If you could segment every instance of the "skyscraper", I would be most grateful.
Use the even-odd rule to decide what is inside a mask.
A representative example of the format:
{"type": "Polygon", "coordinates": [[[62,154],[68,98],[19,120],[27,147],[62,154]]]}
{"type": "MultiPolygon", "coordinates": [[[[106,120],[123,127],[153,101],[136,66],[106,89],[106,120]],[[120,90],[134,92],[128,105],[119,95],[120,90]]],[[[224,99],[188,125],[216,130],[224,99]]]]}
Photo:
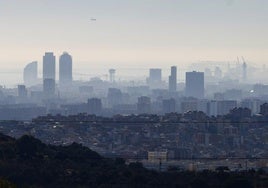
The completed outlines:
{"type": "Polygon", "coordinates": [[[119,104],[122,104],[123,95],[120,89],[116,88],[110,88],[109,87],[107,96],[108,102],[108,104],[110,108],[114,108],[113,107],[119,104]]]}
{"type": "Polygon", "coordinates": [[[18,85],[18,97],[21,99],[26,99],[27,97],[27,90],[25,86],[26,85],[18,85]]]}
{"type": "Polygon", "coordinates": [[[43,80],[48,79],[53,79],[55,82],[56,72],[56,68],[55,57],[53,53],[54,52],[46,52],[44,56],[43,57],[43,80]]]}
{"type": "Polygon", "coordinates": [[[162,80],[162,70],[157,68],[153,68],[149,70],[149,77],[147,79],[147,83],[150,87],[151,88],[158,88],[159,86],[160,84],[161,86],[162,80]]]}
{"type": "Polygon", "coordinates": [[[176,111],[176,100],[172,98],[168,99],[166,99],[162,101],[162,109],[163,113],[171,113],[176,111]]]}
{"type": "Polygon", "coordinates": [[[98,115],[101,114],[102,108],[102,104],[101,99],[97,98],[90,98],[92,99],[88,99],[88,111],[90,114],[94,114],[98,115]]]}
{"type": "Polygon", "coordinates": [[[60,56],[59,63],[59,83],[62,85],[70,84],[71,83],[73,79],[72,70],[72,59],[71,55],[70,55],[66,52],[65,52],[60,56]]]}
{"type": "Polygon", "coordinates": [[[45,98],[48,99],[55,97],[55,80],[53,79],[44,79],[43,82],[43,93],[45,98]]]}
{"type": "Polygon", "coordinates": [[[176,66],[172,66],[171,69],[171,75],[169,77],[169,92],[176,92],[177,88],[177,68],[176,66]]]}
{"type": "Polygon", "coordinates": [[[38,69],[38,65],[36,61],[31,63],[30,63],[25,66],[23,74],[24,84],[27,85],[32,85],[37,84],[37,79],[38,69]]]}
{"type": "Polygon", "coordinates": [[[186,84],[185,93],[187,97],[193,97],[201,99],[204,98],[204,73],[202,72],[198,72],[194,71],[192,72],[186,72],[186,84]]]}
{"type": "Polygon", "coordinates": [[[149,72],[149,82],[161,82],[162,78],[162,70],[160,69],[153,68],[155,69],[150,69],[149,72]]]}
{"type": "Polygon", "coordinates": [[[140,114],[145,114],[143,113],[147,114],[151,113],[151,98],[146,96],[142,96],[138,98],[137,108],[137,112],[140,114]]]}

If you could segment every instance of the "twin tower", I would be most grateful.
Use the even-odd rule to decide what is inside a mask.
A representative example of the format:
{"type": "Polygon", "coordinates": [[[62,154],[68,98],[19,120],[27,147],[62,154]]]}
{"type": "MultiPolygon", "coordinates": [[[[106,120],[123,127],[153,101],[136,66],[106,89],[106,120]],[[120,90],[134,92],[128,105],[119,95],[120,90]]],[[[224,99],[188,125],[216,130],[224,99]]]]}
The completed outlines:
{"type": "MultiPolygon", "coordinates": [[[[52,98],[55,96],[55,92],[56,68],[56,59],[53,53],[51,52],[46,52],[44,56],[43,57],[43,93],[45,98],[52,98]]],[[[59,61],[59,85],[62,87],[68,87],[72,82],[72,58],[69,54],[65,52],[60,56],[59,61]]]]}
{"type": "MultiPolygon", "coordinates": [[[[59,61],[59,84],[62,86],[67,86],[71,84],[73,79],[72,66],[72,57],[67,53],[65,52],[60,56],[59,61]]],[[[43,83],[48,82],[52,83],[52,82],[56,83],[56,58],[52,52],[47,52],[43,57],[43,75],[42,77],[43,83]]],[[[38,84],[39,84],[38,77],[38,65],[37,61],[34,61],[34,62],[27,64],[25,68],[24,67],[23,76],[24,84],[28,86],[32,86],[38,84]]]]}
{"type": "MultiPolygon", "coordinates": [[[[72,57],[66,52],[65,52],[60,56],[59,61],[59,84],[62,85],[66,85],[71,84],[72,80],[73,80],[72,69],[72,57]]],[[[56,58],[52,52],[46,52],[44,56],[43,57],[43,81],[50,79],[55,81],[56,79],[56,58]]]]}

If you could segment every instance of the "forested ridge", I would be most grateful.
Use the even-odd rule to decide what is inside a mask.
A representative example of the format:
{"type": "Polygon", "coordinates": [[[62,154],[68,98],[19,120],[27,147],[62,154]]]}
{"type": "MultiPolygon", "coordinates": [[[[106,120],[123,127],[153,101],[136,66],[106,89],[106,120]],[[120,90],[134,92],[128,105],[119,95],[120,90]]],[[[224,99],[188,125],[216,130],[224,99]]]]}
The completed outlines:
{"type": "Polygon", "coordinates": [[[257,171],[251,170],[243,172],[225,172],[224,170],[215,172],[209,171],[196,172],[182,171],[178,171],[174,168],[164,172],[158,172],[144,168],[140,162],[125,164],[124,159],[110,159],[104,158],[97,153],[88,148],[76,143],[66,146],[54,146],[45,144],[31,136],[26,135],[18,139],[16,139],[0,134],[0,187],[50,187],[115,187],[185,187],[190,188],[201,187],[234,187],[236,188],[241,187],[245,188],[250,187],[268,187],[267,174],[263,171],[257,171]]]}

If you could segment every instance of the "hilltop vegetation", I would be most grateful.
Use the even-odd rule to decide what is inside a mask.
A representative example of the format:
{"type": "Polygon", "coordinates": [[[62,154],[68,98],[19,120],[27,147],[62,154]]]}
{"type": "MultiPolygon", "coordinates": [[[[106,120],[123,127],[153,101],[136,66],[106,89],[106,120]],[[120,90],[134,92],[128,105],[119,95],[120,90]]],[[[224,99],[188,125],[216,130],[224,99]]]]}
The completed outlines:
{"type": "Polygon", "coordinates": [[[268,187],[267,175],[263,172],[257,172],[253,171],[236,173],[228,173],[223,171],[217,172],[205,171],[197,173],[185,171],[186,172],[179,172],[172,170],[165,172],[158,172],[145,169],[141,163],[130,163],[128,166],[123,159],[105,159],[95,152],[79,144],[74,143],[68,146],[55,146],[43,144],[41,141],[30,136],[24,136],[17,140],[7,136],[0,134],[0,186],[3,187],[77,187],[193,187],[237,187],[268,187]]]}

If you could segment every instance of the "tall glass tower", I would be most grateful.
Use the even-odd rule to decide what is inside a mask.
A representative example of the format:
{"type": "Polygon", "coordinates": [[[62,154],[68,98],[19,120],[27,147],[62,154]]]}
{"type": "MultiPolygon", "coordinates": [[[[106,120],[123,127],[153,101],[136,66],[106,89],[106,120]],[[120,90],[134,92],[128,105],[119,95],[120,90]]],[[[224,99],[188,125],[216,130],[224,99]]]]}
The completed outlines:
{"type": "Polygon", "coordinates": [[[71,83],[73,79],[72,70],[72,56],[70,55],[66,52],[65,52],[60,56],[59,63],[59,83],[62,85],[66,85],[71,83]]]}
{"type": "Polygon", "coordinates": [[[51,79],[55,80],[56,76],[56,66],[55,57],[53,53],[54,52],[46,52],[44,56],[43,57],[43,80],[47,79],[51,79]]]}

